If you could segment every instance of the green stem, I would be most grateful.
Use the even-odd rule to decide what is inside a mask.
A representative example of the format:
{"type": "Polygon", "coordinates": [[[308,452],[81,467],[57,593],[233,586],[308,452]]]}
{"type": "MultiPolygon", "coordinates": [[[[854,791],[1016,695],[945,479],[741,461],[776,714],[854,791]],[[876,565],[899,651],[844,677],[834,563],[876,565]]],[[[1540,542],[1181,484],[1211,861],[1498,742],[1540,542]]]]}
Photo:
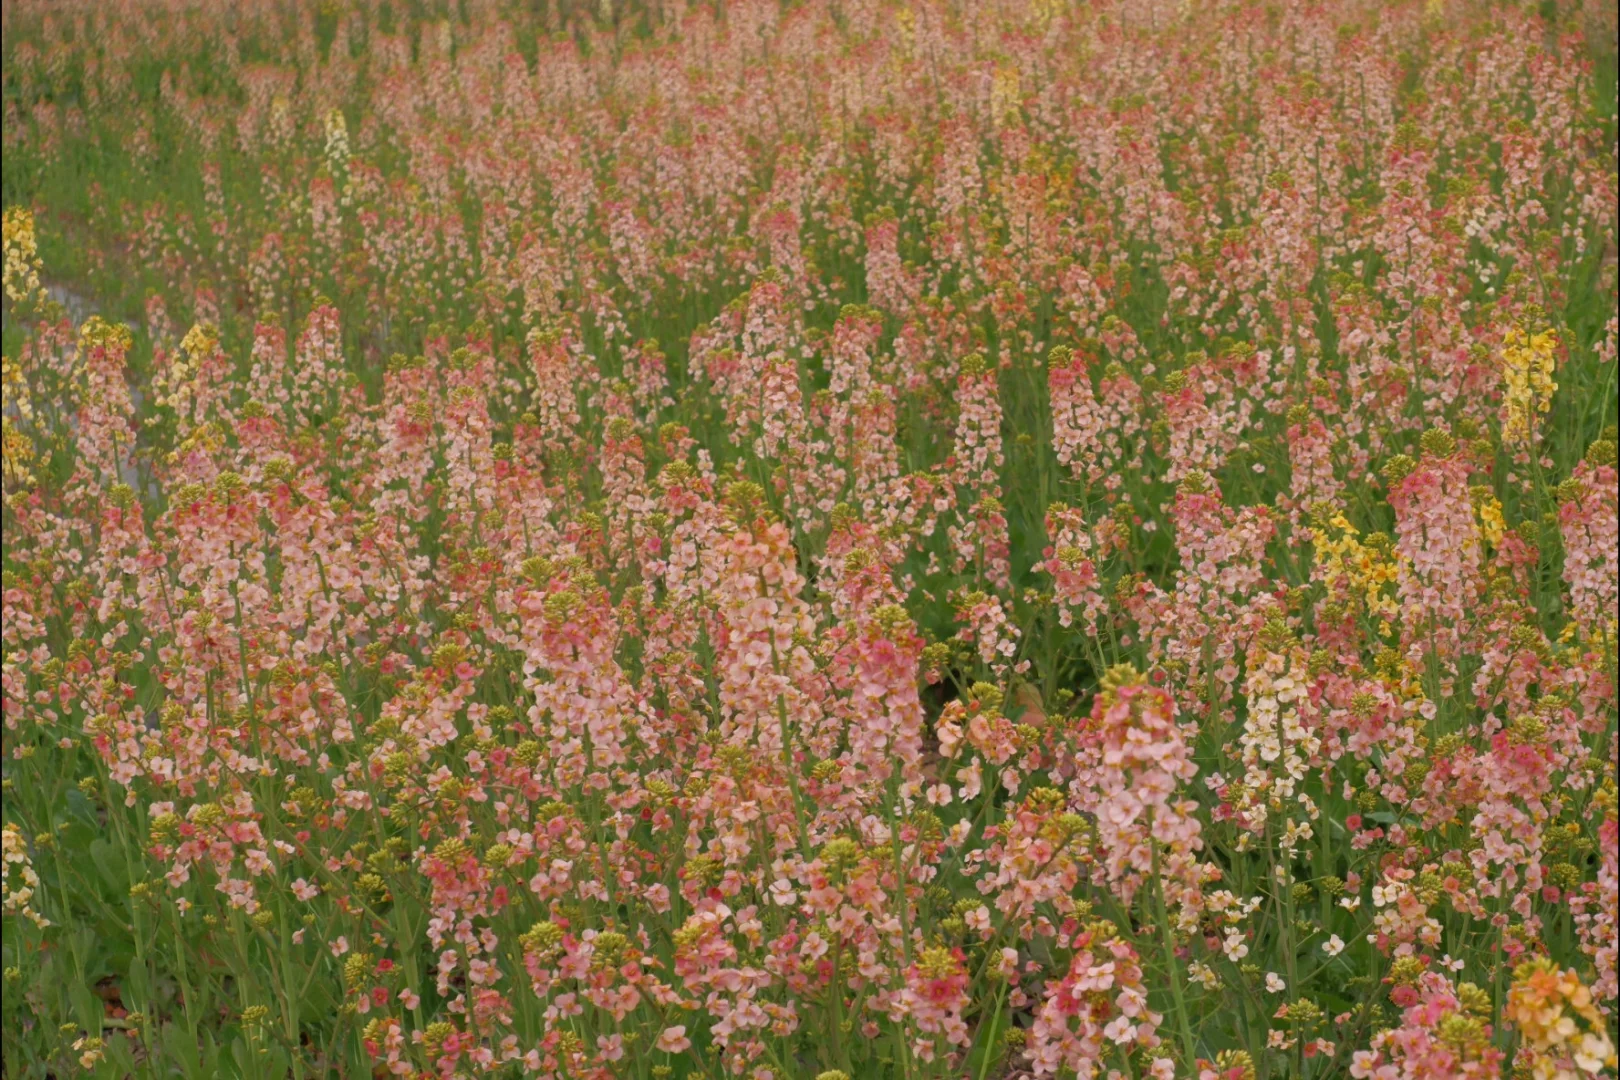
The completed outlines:
{"type": "MultiPolygon", "coordinates": [[[[1196,1044],[1186,1003],[1181,970],[1175,956],[1173,931],[1170,925],[1165,904],[1157,842],[1150,837],[1149,842],[1152,855],[1153,895],[1157,923],[1176,1013],[1179,1033],[1182,1042],[1186,1068],[1191,1070],[1197,1062],[1196,1044]]],[[[1151,834],[1152,818],[1150,814],[1149,829],[1151,834]]]]}

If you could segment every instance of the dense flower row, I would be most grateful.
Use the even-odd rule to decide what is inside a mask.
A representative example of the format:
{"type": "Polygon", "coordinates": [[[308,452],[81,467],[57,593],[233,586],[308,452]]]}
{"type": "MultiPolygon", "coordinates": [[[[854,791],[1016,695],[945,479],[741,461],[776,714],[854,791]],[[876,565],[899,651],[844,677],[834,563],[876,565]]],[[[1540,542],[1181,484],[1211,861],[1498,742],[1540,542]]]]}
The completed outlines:
{"type": "Polygon", "coordinates": [[[1617,868],[1616,124],[1599,102],[1580,10],[1476,4],[875,3],[569,4],[43,4],[5,7],[4,718],[4,1067],[9,1075],[704,1077],[1422,1078],[1615,1076],[1617,868]]]}

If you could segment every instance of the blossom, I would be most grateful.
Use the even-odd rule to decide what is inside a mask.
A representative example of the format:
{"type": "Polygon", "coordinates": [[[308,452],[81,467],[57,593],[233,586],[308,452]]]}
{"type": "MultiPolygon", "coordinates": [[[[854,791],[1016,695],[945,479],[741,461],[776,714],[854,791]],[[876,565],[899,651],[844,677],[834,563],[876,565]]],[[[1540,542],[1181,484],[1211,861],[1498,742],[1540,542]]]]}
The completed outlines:
{"type": "Polygon", "coordinates": [[[40,881],[33,868],[26,843],[19,828],[8,821],[0,832],[0,839],[3,843],[3,894],[0,898],[0,908],[4,913],[21,915],[42,930],[51,924],[32,905],[40,881]]]}
{"type": "Polygon", "coordinates": [[[5,8],[5,293],[0,689],[7,990],[53,981],[106,999],[107,1034],[60,1027],[47,995],[7,995],[19,1057],[99,1066],[138,1040],[156,1072],[190,1070],[110,988],[211,980],[241,1001],[185,1013],[199,1046],[239,1040],[257,1058],[306,1047],[372,1075],[594,1077],[701,1070],[730,1077],[1016,1074],[1238,1080],[1302,1070],[1380,1080],[1612,1074],[1620,809],[1615,784],[1617,550],[1613,159],[1577,20],[1516,5],[1322,2],[1250,10],[1013,0],[960,13],[950,4],[551,5],[543,32],[513,4],[300,6],[292,19],[202,4],[103,5],[71,24],[45,0],[5,8]],[[1263,1033],[1226,999],[1246,987],[1271,1003],[1263,1033]],[[277,1022],[255,995],[278,987],[308,999],[277,1022]],[[93,914],[98,964],[76,967],[93,914]]]}
{"type": "Polygon", "coordinates": [[[1532,1072],[1538,1079],[1586,1074],[1595,1076],[1616,1066],[1616,1050],[1609,1037],[1605,1020],[1590,992],[1573,971],[1561,968],[1545,958],[1525,962],[1515,969],[1505,1014],[1517,1026],[1532,1054],[1532,1072]]]}
{"type": "Polygon", "coordinates": [[[1529,335],[1523,327],[1513,326],[1506,332],[1502,349],[1504,393],[1502,409],[1503,440],[1512,444],[1527,442],[1540,415],[1549,411],[1557,385],[1554,379],[1558,341],[1555,331],[1545,330],[1529,335]]]}

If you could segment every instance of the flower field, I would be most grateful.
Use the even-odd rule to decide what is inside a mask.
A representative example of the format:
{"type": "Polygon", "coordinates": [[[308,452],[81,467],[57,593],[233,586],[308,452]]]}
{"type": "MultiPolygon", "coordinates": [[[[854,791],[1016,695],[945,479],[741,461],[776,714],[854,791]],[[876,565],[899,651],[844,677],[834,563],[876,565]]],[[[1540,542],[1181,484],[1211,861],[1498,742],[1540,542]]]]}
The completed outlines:
{"type": "Polygon", "coordinates": [[[1616,19],[1611,1],[1076,0],[7,0],[3,8],[3,1077],[900,1080],[1411,1080],[1616,1077],[1620,816],[1616,19]]]}

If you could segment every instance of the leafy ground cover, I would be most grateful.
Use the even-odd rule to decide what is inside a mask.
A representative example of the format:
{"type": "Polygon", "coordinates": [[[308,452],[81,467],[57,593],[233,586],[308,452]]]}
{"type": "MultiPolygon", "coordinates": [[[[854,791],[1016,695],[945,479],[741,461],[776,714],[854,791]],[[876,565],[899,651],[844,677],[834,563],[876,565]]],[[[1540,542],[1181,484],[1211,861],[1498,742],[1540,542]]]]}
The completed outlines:
{"type": "Polygon", "coordinates": [[[1571,1078],[1615,1075],[1617,867],[1616,122],[1613,4],[817,0],[95,3],[7,0],[4,29],[3,1048],[5,1077],[1090,1078],[1571,1078]]]}

